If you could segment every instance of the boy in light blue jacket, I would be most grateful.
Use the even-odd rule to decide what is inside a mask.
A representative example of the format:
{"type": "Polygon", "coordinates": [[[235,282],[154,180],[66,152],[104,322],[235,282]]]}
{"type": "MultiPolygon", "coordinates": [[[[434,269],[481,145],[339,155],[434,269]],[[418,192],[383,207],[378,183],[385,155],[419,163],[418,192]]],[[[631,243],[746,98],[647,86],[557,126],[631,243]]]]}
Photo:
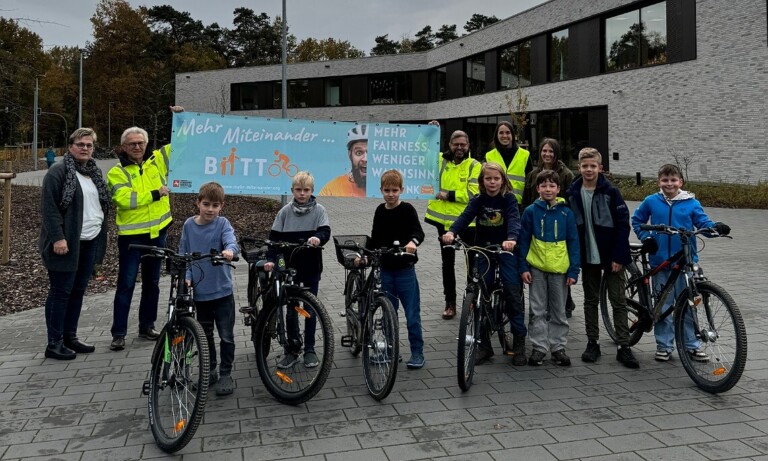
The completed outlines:
{"type": "Polygon", "coordinates": [[[574,214],[558,194],[560,190],[558,174],[551,170],[543,170],[536,176],[536,186],[540,197],[523,212],[518,242],[521,275],[523,282],[529,285],[530,317],[528,331],[532,346],[532,352],[528,364],[534,366],[541,365],[548,351],[553,361],[558,366],[570,366],[570,359],[565,352],[569,327],[565,309],[568,287],[576,283],[580,266],[579,238],[574,214]]]}
{"type": "MultiPolygon", "coordinates": [[[[631,218],[632,227],[638,238],[651,249],[649,261],[652,267],[656,267],[682,248],[679,235],[664,235],[641,230],[640,225],[648,223],[655,225],[663,224],[690,230],[714,227],[720,234],[727,235],[731,228],[722,223],[712,221],[704,211],[700,203],[693,194],[681,189],[684,183],[680,169],[676,165],[666,164],[659,169],[658,180],[660,191],[645,198],[631,218]]],[[[674,349],[674,333],[673,316],[669,315],[654,326],[657,347],[655,361],[668,361],[674,349]]],[[[707,354],[699,348],[700,342],[695,340],[692,322],[686,326],[686,349],[693,360],[703,362],[709,361],[707,354]]],[[[680,277],[662,309],[662,313],[671,308],[674,300],[685,288],[685,278],[680,277]]],[[[671,275],[671,269],[665,269],[653,277],[654,292],[658,292],[671,275]]],[[[698,261],[696,250],[696,239],[691,242],[692,256],[694,261],[698,261]]]]}

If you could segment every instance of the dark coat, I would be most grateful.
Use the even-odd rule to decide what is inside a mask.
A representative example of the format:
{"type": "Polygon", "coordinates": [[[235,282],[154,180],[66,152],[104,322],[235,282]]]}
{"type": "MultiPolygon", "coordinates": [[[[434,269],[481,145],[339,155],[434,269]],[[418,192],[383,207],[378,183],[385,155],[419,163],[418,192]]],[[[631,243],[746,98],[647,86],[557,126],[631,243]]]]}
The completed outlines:
{"type": "MultiPolygon", "coordinates": [[[[38,244],[38,248],[45,266],[48,270],[64,272],[73,272],[77,270],[79,261],[80,237],[83,221],[83,197],[82,190],[78,183],[76,194],[68,208],[62,212],[59,207],[62,197],[66,173],[65,165],[62,161],[51,166],[43,180],[41,195],[42,225],[38,244]],[[53,252],[53,244],[62,239],[66,239],[69,251],[63,255],[58,255],[53,252]]],[[[106,251],[108,220],[108,209],[104,209],[102,204],[104,215],[100,234],[95,238],[98,244],[96,257],[96,261],[102,260],[106,251]]]]}
{"type": "MultiPolygon", "coordinates": [[[[623,265],[631,262],[629,243],[630,225],[630,217],[628,208],[619,190],[610,183],[603,175],[599,175],[593,198],[591,211],[594,227],[595,238],[600,256],[601,266],[606,269],[610,269],[612,261],[623,265]]],[[[568,190],[566,199],[575,215],[579,238],[582,266],[587,264],[585,236],[586,229],[584,215],[584,206],[581,194],[583,178],[579,177],[572,184],[568,190]]]]}

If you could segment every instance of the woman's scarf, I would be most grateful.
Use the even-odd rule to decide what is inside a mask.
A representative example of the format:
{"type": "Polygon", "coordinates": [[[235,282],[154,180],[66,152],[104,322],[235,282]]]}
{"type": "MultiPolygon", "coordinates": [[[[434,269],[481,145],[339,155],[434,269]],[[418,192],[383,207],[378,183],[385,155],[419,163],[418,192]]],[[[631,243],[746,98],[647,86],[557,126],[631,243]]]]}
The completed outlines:
{"type": "Polygon", "coordinates": [[[107,210],[110,202],[110,196],[108,192],[107,185],[103,178],[101,170],[92,158],[88,160],[85,164],[75,161],[71,153],[67,152],[63,157],[63,162],[65,169],[65,178],[62,199],[59,206],[62,211],[66,210],[71,203],[75,195],[77,188],[78,180],[76,174],[77,173],[90,177],[97,189],[101,205],[103,210],[107,210]]]}

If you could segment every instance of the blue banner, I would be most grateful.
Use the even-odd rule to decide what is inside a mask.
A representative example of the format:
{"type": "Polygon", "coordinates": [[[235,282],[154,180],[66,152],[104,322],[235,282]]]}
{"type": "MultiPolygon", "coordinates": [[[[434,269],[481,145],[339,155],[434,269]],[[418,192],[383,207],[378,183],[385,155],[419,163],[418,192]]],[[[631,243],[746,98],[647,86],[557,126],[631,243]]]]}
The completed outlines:
{"type": "Polygon", "coordinates": [[[185,112],[174,114],[169,179],[169,187],[173,193],[197,193],[201,184],[212,181],[220,183],[228,194],[269,195],[290,194],[292,177],[299,171],[309,171],[315,178],[315,196],[335,196],[380,197],[380,178],[383,172],[395,168],[404,175],[404,190],[402,198],[433,199],[438,185],[439,128],[431,125],[359,123],[247,117],[185,112]]]}

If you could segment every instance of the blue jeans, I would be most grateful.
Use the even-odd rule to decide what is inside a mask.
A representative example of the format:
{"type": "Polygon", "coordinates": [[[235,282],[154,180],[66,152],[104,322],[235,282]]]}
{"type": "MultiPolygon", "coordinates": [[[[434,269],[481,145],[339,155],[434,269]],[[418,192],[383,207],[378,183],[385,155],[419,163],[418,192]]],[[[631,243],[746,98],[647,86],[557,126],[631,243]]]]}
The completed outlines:
{"type": "Polygon", "coordinates": [[[119,263],[118,270],[118,281],[114,301],[113,322],[111,333],[113,337],[125,337],[127,333],[128,316],[138,274],[139,266],[141,266],[142,284],[141,300],[139,306],[139,329],[143,330],[154,326],[157,315],[157,310],[159,298],[159,283],[162,260],[157,258],[150,258],[140,259],[144,252],[129,249],[129,244],[139,244],[164,247],[166,239],[167,227],[154,239],[150,238],[148,234],[118,236],[119,263]]]}
{"type": "MultiPolygon", "coordinates": [[[[657,350],[661,350],[669,352],[674,351],[675,330],[674,327],[674,312],[663,320],[654,325],[654,333],[657,345],[657,350]]],[[[700,341],[696,339],[693,321],[693,317],[688,315],[684,324],[685,346],[686,350],[693,350],[700,347],[700,341]]],[[[677,280],[673,289],[662,307],[661,312],[663,313],[672,308],[677,297],[681,293],[686,289],[685,279],[682,273],[677,280]]],[[[658,293],[669,278],[671,274],[671,270],[663,270],[653,277],[654,294],[658,293]]]]}
{"type": "MultiPolygon", "coordinates": [[[[288,305],[286,313],[286,325],[289,343],[297,344],[301,344],[300,335],[301,335],[298,316],[298,312],[293,308],[294,306],[288,305]]],[[[311,317],[305,319],[304,330],[304,343],[303,348],[304,352],[314,352],[315,344],[315,336],[317,321],[317,313],[308,311],[311,317]]],[[[319,278],[317,279],[301,281],[302,285],[309,288],[310,293],[317,295],[319,287],[319,278]]],[[[296,353],[299,351],[289,351],[288,352],[296,353]]],[[[305,310],[309,307],[305,305],[305,310]]]]}
{"type": "Polygon", "coordinates": [[[411,355],[418,354],[423,355],[423,339],[420,312],[420,292],[415,270],[415,265],[407,268],[395,270],[381,269],[382,287],[397,313],[401,301],[406,319],[411,355]]]}
{"type": "Polygon", "coordinates": [[[217,358],[214,337],[214,323],[217,329],[220,340],[221,360],[219,374],[223,376],[230,375],[235,357],[234,327],[235,323],[235,303],[233,294],[218,299],[206,301],[196,301],[197,318],[204,329],[208,344],[210,361],[210,370],[214,371],[217,366],[217,358]]]}
{"type": "MultiPolygon", "coordinates": [[[[517,259],[514,255],[503,254],[498,256],[498,262],[500,266],[500,276],[502,283],[504,294],[504,302],[505,312],[510,321],[510,329],[513,334],[522,336],[526,336],[527,332],[523,300],[523,293],[522,286],[517,259]]],[[[486,259],[481,256],[479,259],[479,269],[481,274],[485,273],[484,279],[487,286],[491,288],[494,276],[495,262],[491,258],[491,265],[488,269],[488,263],[486,259]]]]}
{"type": "Polygon", "coordinates": [[[77,329],[84,296],[88,283],[93,273],[97,247],[96,239],[89,241],[80,241],[78,266],[77,270],[72,272],[48,271],[50,286],[45,305],[45,313],[47,329],[48,344],[52,345],[60,341],[65,337],[76,337],[77,329]]]}

